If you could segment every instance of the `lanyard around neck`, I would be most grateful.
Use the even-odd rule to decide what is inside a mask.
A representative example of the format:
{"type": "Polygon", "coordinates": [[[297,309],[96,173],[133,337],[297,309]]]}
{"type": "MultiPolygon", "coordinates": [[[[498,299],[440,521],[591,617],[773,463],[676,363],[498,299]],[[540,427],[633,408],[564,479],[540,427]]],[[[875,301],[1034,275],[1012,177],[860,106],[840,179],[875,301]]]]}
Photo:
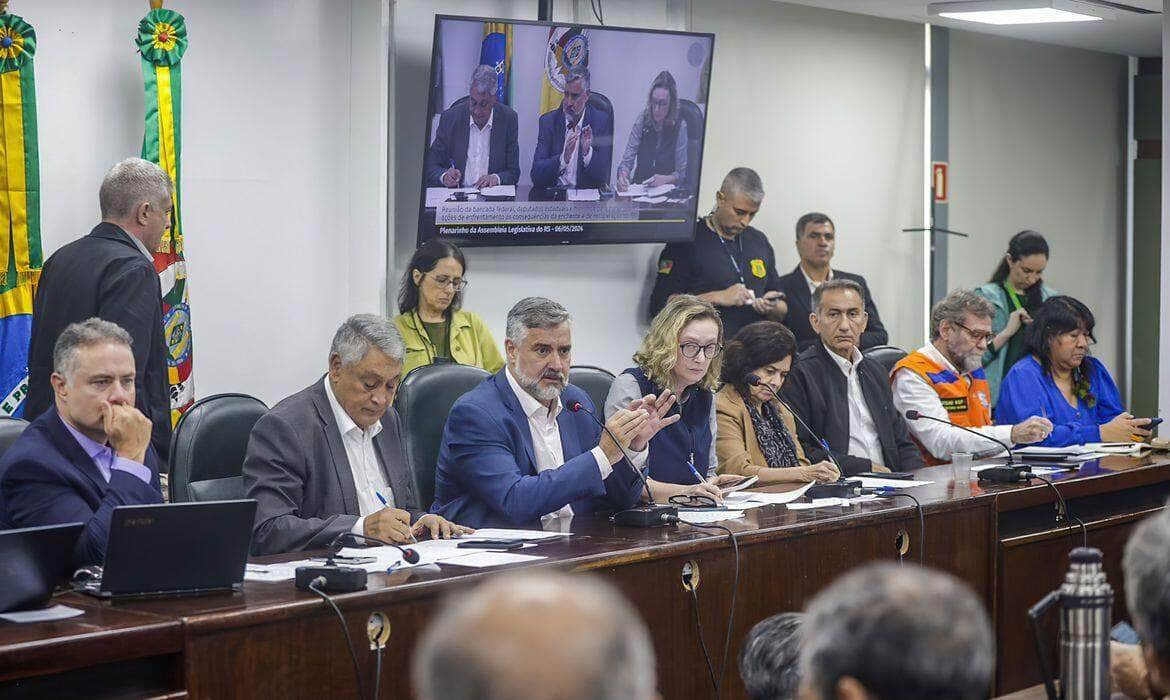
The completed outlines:
{"type": "MultiPolygon", "coordinates": [[[[716,236],[729,260],[740,283],[746,285],[746,281],[744,277],[739,263],[732,251],[730,247],[730,242],[720,234],[710,222],[710,216],[707,220],[708,226],[716,236]]],[[[738,245],[738,251],[741,257],[743,255],[741,234],[735,238],[738,245]]]]}
{"type": "Polygon", "coordinates": [[[1024,307],[1017,292],[1009,280],[1004,280],[1004,286],[1016,310],[1024,307]]]}

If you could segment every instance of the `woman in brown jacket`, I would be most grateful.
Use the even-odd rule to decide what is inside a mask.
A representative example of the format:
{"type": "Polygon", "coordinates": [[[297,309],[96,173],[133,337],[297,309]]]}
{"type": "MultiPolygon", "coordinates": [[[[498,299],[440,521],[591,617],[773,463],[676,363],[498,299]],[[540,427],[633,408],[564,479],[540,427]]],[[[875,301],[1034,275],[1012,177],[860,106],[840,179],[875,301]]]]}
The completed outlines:
{"type": "Polygon", "coordinates": [[[796,437],[793,414],[773,396],[778,393],[791,367],[797,344],[792,333],[779,322],[763,321],[745,326],[726,346],[722,371],[723,386],[716,396],[717,430],[716,448],[719,473],[759,477],[759,485],[785,482],[836,481],[840,475],[832,462],[809,463],[796,437]],[[771,388],[749,385],[748,375],[755,375],[771,388]]]}

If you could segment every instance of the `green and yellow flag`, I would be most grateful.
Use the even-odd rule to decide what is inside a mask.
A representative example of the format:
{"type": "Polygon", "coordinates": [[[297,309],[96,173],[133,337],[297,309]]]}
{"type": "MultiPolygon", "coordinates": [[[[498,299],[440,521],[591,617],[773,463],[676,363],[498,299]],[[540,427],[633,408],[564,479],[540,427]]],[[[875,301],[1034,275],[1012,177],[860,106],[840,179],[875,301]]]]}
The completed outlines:
{"type": "Polygon", "coordinates": [[[181,75],[180,62],[188,44],[185,20],[179,13],[161,7],[161,0],[151,0],[152,9],[139,23],[136,41],[140,54],[145,88],[145,131],[141,157],[157,164],[169,175],[174,185],[172,225],[154,254],[155,267],[159,274],[163,299],[164,331],[169,353],[168,370],[173,424],[194,400],[192,341],[186,266],[183,250],[184,234],[181,213],[181,75]]]}
{"type": "Polygon", "coordinates": [[[27,393],[27,357],[32,323],[33,299],[43,260],[40,239],[39,163],[33,66],[36,38],[33,28],[20,17],[7,13],[6,2],[0,4],[0,416],[22,415],[24,399],[27,393]]]}

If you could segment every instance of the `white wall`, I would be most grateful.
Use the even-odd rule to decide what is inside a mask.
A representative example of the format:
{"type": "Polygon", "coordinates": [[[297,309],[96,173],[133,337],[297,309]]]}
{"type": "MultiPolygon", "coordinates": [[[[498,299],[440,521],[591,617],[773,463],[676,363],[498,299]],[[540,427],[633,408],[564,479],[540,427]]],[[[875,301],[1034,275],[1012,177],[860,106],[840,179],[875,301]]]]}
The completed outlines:
{"type": "Polygon", "coordinates": [[[1013,234],[1025,228],[1041,231],[1049,241],[1051,254],[1044,281],[1054,288],[1082,300],[1096,315],[1097,354],[1120,382],[1123,375],[1125,260],[1125,131],[1127,118],[1126,59],[1120,56],[952,30],[950,34],[950,228],[970,233],[969,239],[952,238],[949,242],[948,278],[951,288],[986,283],[1013,234]]]}
{"type": "MultiPolygon", "coordinates": [[[[328,0],[244,2],[206,0],[174,4],[186,16],[191,43],[183,61],[183,198],[194,338],[195,387],[198,397],[225,391],[250,392],[270,403],[307,384],[323,371],[331,333],[347,313],[381,310],[386,259],[385,96],[388,10],[377,0],[356,0],[353,4],[328,0]]],[[[143,78],[132,40],[148,5],[140,0],[58,0],[12,6],[38,30],[36,65],[42,187],[43,242],[46,254],[87,232],[98,221],[97,190],[104,171],[120,158],[139,155],[143,129],[143,78]]]]}
{"type": "MultiPolygon", "coordinates": [[[[839,267],[868,276],[893,341],[912,346],[919,341],[922,318],[920,289],[905,290],[904,279],[922,271],[921,243],[897,230],[919,223],[922,139],[922,32],[920,26],[758,0],[693,3],[689,17],[675,2],[647,1],[606,4],[606,22],[612,25],[684,29],[717,33],[699,212],[707,212],[723,175],[732,167],[746,164],[759,170],[769,193],[755,224],[770,236],[784,271],[796,264],[792,227],[799,215],[813,208],[830,212],[837,220],[840,239],[839,267]],[[880,266],[869,263],[880,255],[887,261],[880,266]]],[[[481,313],[501,343],[506,310],[522,295],[539,294],[563,301],[576,318],[574,361],[619,370],[627,366],[644,329],[643,319],[660,244],[558,248],[470,248],[468,308],[481,313]]],[[[399,0],[394,14],[396,101],[407,107],[396,112],[394,265],[391,279],[396,282],[414,247],[434,13],[446,13],[533,19],[535,3],[485,2],[427,2],[399,0]]],[[[558,19],[590,22],[589,10],[557,2],[558,19]]],[[[645,89],[640,79],[631,86],[636,93],[645,89]]]]}

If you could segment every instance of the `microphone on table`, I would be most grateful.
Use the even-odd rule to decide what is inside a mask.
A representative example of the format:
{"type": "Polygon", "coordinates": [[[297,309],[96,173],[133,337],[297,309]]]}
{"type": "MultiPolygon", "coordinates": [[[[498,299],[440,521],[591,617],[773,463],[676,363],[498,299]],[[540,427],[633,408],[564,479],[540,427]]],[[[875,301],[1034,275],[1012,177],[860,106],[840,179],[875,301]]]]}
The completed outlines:
{"type": "Polygon", "coordinates": [[[580,401],[570,401],[565,407],[570,411],[575,413],[582,412],[590,416],[613,441],[621,452],[646,493],[649,504],[617,512],[610,518],[614,524],[641,527],[648,527],[678,522],[678,507],[656,504],[647,482],[641,471],[634,466],[632,459],[606,425],[596,416],[595,412],[586,407],[580,401]]]}
{"type": "Polygon", "coordinates": [[[366,570],[360,567],[343,566],[336,564],[334,560],[341,548],[342,542],[349,538],[354,538],[376,543],[398,549],[402,554],[403,560],[410,564],[417,564],[420,558],[417,551],[375,538],[350,532],[344,532],[335,537],[328,547],[328,555],[324,565],[316,566],[303,566],[295,568],[295,586],[301,590],[315,590],[320,594],[329,593],[352,592],[366,588],[368,575],[366,570]]]}
{"type": "Polygon", "coordinates": [[[408,547],[403,547],[397,544],[366,535],[349,532],[345,532],[338,535],[331,543],[329,549],[329,556],[326,563],[328,565],[333,565],[333,557],[339,552],[341,547],[339,545],[347,539],[358,539],[379,544],[397,549],[402,553],[403,560],[410,564],[417,564],[420,559],[420,555],[415,549],[408,547]]]}
{"type": "Polygon", "coordinates": [[[924,419],[959,429],[995,443],[1003,448],[1007,455],[1007,467],[992,467],[978,471],[978,479],[986,481],[992,481],[1004,483],[1015,483],[1031,479],[1031,465],[1016,465],[1010,446],[998,439],[964,426],[959,425],[949,421],[923,414],[916,410],[910,409],[903,414],[908,421],[924,419]]]}
{"type": "Polygon", "coordinates": [[[762,380],[757,374],[752,373],[745,376],[746,381],[750,386],[766,388],[775,400],[792,414],[795,418],[824,449],[828,458],[838,469],[839,477],[837,481],[820,484],[815,484],[806,491],[806,495],[811,498],[846,498],[861,495],[861,481],[854,479],[846,479],[844,470],[833,455],[826,440],[818,435],[790,406],[780,399],[773,388],[762,380]]]}

